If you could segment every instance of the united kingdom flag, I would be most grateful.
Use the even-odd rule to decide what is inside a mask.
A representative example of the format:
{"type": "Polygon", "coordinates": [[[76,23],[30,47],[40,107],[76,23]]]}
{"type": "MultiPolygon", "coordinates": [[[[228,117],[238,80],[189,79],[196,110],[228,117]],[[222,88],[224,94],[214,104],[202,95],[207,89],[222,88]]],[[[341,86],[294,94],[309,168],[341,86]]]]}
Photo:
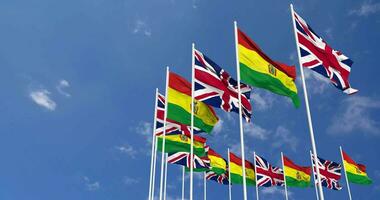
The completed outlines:
{"type": "Polygon", "coordinates": [[[208,171],[207,173],[206,171],[206,179],[208,180],[212,180],[224,185],[228,185],[229,183],[229,181],[228,172],[218,175],[218,174],[212,171],[208,171]]]}
{"type": "Polygon", "coordinates": [[[295,11],[294,13],[294,17],[296,29],[296,35],[298,43],[301,59],[300,57],[300,61],[303,67],[306,67],[330,79],[330,80],[333,85],[347,94],[354,94],[359,90],[351,88],[349,81],[349,77],[353,61],[339,51],[333,49],[319,36],[315,33],[311,27],[307,24],[305,20],[300,17],[295,11]]]}
{"type": "MultiPolygon", "coordinates": [[[[331,161],[326,160],[318,157],[318,166],[321,179],[322,186],[335,190],[341,190],[342,188],[339,183],[338,181],[341,177],[341,164],[331,161]]],[[[315,166],[314,155],[312,155],[312,158],[313,168],[315,176],[315,180],[318,180],[315,166]]]]}
{"type": "Polygon", "coordinates": [[[274,186],[284,186],[284,174],[282,169],[278,167],[273,166],[263,158],[257,155],[255,155],[255,166],[257,179],[256,184],[257,182],[257,186],[269,187],[274,186]]]}
{"type": "MultiPolygon", "coordinates": [[[[194,49],[195,61],[195,98],[211,106],[220,108],[227,112],[234,112],[239,113],[238,86],[238,82],[231,77],[228,72],[227,72],[199,51],[194,49]]],[[[241,96],[242,114],[248,123],[251,117],[252,111],[250,100],[250,93],[251,89],[250,86],[240,83],[241,91],[241,96]]]]}
{"type": "MultiPolygon", "coordinates": [[[[159,136],[163,134],[164,128],[163,124],[164,124],[165,104],[165,97],[161,94],[158,93],[157,100],[156,113],[157,111],[156,124],[156,128],[155,132],[156,136],[159,136]]],[[[191,131],[191,127],[187,125],[181,124],[175,121],[168,119],[166,121],[166,135],[180,134],[184,134],[185,135],[190,136],[191,131]]],[[[201,130],[195,127],[194,128],[194,134],[197,134],[202,132],[201,130]]]]}
{"type": "Polygon", "coordinates": [[[194,154],[193,159],[195,161],[191,162],[191,154],[187,152],[178,152],[176,153],[168,154],[167,162],[172,164],[176,164],[184,166],[187,168],[190,168],[191,164],[192,163],[193,163],[193,169],[196,171],[206,171],[210,170],[210,161],[208,157],[207,156],[201,157],[195,155],[194,154]]]}

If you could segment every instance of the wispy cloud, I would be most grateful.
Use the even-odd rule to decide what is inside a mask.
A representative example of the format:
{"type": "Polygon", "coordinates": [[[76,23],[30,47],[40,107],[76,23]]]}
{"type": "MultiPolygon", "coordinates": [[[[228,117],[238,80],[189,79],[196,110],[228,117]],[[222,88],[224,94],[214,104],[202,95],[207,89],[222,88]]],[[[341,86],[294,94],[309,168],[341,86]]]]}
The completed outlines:
{"type": "MultiPolygon", "coordinates": [[[[285,195],[285,191],[283,187],[282,188],[274,187],[266,187],[262,189],[261,192],[263,195],[268,196],[280,195],[283,196],[285,195]]],[[[293,195],[289,190],[288,193],[288,197],[291,197],[293,195]]]]}
{"type": "Polygon", "coordinates": [[[125,144],[121,146],[115,146],[115,149],[119,151],[120,153],[125,154],[130,157],[132,158],[136,158],[135,157],[138,152],[134,149],[134,147],[128,144],[125,144]]]}
{"type": "Polygon", "coordinates": [[[359,96],[350,96],[342,102],[341,106],[338,110],[338,114],[334,116],[330,125],[328,128],[329,133],[338,135],[351,133],[353,131],[365,134],[380,135],[380,130],[379,128],[380,122],[375,120],[371,115],[372,111],[380,109],[380,100],[375,100],[371,98],[367,97],[359,96]]]}
{"type": "Polygon", "coordinates": [[[56,87],[57,91],[62,95],[66,97],[71,97],[71,93],[70,95],[69,93],[64,91],[64,89],[70,87],[70,85],[68,81],[63,79],[62,80],[61,79],[56,87]]]}
{"type": "Polygon", "coordinates": [[[50,95],[50,92],[48,90],[44,89],[38,89],[36,90],[32,90],[29,94],[30,98],[38,105],[47,109],[48,110],[53,111],[55,110],[57,105],[56,102],[51,99],[49,95],[50,95]]]}
{"type": "Polygon", "coordinates": [[[134,34],[142,34],[148,37],[150,37],[152,34],[150,27],[147,25],[146,21],[145,21],[141,19],[137,19],[134,24],[134,26],[132,32],[134,34]]]}
{"type": "Polygon", "coordinates": [[[245,123],[245,121],[243,125],[244,131],[244,133],[253,138],[262,140],[266,140],[270,134],[270,131],[267,130],[258,125],[251,123],[245,123]]]}
{"type": "Polygon", "coordinates": [[[100,183],[97,181],[94,182],[90,181],[90,179],[86,176],[84,176],[83,179],[85,184],[86,190],[91,191],[95,191],[99,189],[100,189],[100,183]]]}
{"type": "Polygon", "coordinates": [[[251,97],[254,106],[252,107],[256,110],[260,111],[264,111],[270,109],[275,101],[275,95],[269,92],[262,92],[258,90],[254,90],[251,94],[250,99],[251,97]]]}
{"type": "Polygon", "coordinates": [[[297,149],[297,148],[299,141],[297,137],[291,134],[291,132],[286,128],[282,126],[278,126],[276,130],[273,139],[274,137],[274,143],[273,141],[272,146],[275,148],[279,148],[283,146],[291,147],[290,148],[291,150],[295,152],[297,149]]]}
{"type": "Polygon", "coordinates": [[[124,177],[123,179],[123,183],[126,185],[132,185],[136,184],[140,182],[140,180],[135,178],[129,177],[124,177]]]}
{"type": "MultiPolygon", "coordinates": [[[[320,94],[325,93],[325,92],[328,87],[332,87],[332,86],[329,79],[321,75],[320,74],[308,69],[305,69],[304,72],[305,79],[307,83],[306,83],[308,87],[308,91],[314,94],[320,94]]],[[[297,80],[301,86],[301,77],[298,77],[297,80]]]]}
{"type": "Polygon", "coordinates": [[[363,16],[368,16],[380,12],[380,3],[378,2],[374,3],[371,1],[363,1],[359,8],[351,10],[351,11],[348,13],[352,15],[363,16]]]}
{"type": "Polygon", "coordinates": [[[213,133],[217,134],[216,135],[222,132],[223,131],[223,127],[224,121],[221,119],[219,119],[218,123],[214,126],[213,131],[213,133]]]}
{"type": "Polygon", "coordinates": [[[135,132],[145,137],[148,142],[147,144],[151,144],[152,140],[152,133],[153,135],[152,130],[153,132],[152,127],[152,123],[147,122],[143,121],[139,123],[137,127],[135,127],[135,132]]]}

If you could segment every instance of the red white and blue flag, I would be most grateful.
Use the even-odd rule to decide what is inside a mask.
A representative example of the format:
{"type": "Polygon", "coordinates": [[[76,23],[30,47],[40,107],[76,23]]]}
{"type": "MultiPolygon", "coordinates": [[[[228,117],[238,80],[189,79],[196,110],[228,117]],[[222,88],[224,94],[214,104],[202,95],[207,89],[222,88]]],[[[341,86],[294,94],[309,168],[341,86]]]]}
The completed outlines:
{"type": "Polygon", "coordinates": [[[212,180],[216,182],[224,185],[228,185],[229,183],[229,181],[228,172],[226,172],[222,174],[218,175],[218,174],[212,171],[208,171],[207,173],[206,171],[206,179],[208,180],[212,180]]]}
{"type": "Polygon", "coordinates": [[[267,187],[276,186],[284,186],[284,174],[282,169],[281,168],[272,166],[270,163],[263,158],[257,155],[255,155],[255,166],[257,179],[256,182],[257,186],[267,187]]]}
{"type": "Polygon", "coordinates": [[[349,77],[353,61],[339,51],[333,49],[319,36],[318,36],[306,22],[306,21],[299,16],[295,11],[294,13],[294,17],[296,28],[296,36],[298,40],[298,45],[301,57],[300,62],[302,66],[311,69],[316,72],[330,79],[333,85],[347,94],[352,94],[357,92],[359,90],[351,88],[349,81],[349,77]]]}
{"type": "MultiPolygon", "coordinates": [[[[237,81],[232,78],[227,72],[199,51],[194,49],[195,61],[195,97],[196,99],[214,107],[220,108],[227,112],[234,112],[239,113],[238,86],[237,81]]],[[[241,83],[241,94],[242,114],[248,123],[251,117],[252,111],[250,100],[250,94],[251,90],[250,86],[241,83]]]]}
{"type": "MultiPolygon", "coordinates": [[[[331,161],[323,159],[318,157],[318,166],[321,179],[322,186],[335,190],[341,190],[342,188],[339,183],[338,181],[341,177],[341,168],[342,168],[341,164],[331,161]]],[[[314,155],[312,155],[312,158],[313,168],[315,176],[315,180],[318,180],[315,166],[314,155]]]]}
{"type": "Polygon", "coordinates": [[[187,167],[185,168],[190,168],[191,164],[192,163],[193,163],[193,169],[196,171],[206,171],[210,170],[210,161],[207,156],[203,157],[200,157],[194,154],[193,159],[194,157],[194,161],[192,162],[191,162],[190,153],[186,152],[179,152],[175,153],[168,154],[167,162],[173,164],[181,165],[187,167]]]}
{"type": "MultiPolygon", "coordinates": [[[[165,104],[165,98],[162,94],[158,94],[157,103],[156,110],[157,108],[156,124],[156,128],[155,132],[156,136],[159,136],[163,134],[164,128],[163,124],[164,124],[165,104]]],[[[166,135],[183,134],[189,136],[191,135],[191,126],[185,125],[169,119],[167,119],[166,128],[166,135]]],[[[195,127],[194,128],[194,134],[197,134],[202,132],[201,130],[195,127]]]]}

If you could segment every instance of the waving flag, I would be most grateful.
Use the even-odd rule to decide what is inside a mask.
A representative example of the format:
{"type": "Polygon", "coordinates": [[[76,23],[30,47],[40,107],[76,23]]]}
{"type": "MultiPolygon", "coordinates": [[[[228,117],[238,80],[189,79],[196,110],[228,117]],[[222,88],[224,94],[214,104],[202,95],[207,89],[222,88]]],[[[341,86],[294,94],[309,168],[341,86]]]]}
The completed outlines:
{"type": "Polygon", "coordinates": [[[296,36],[298,39],[298,44],[301,57],[300,60],[302,66],[311,69],[316,72],[330,79],[330,80],[333,85],[347,94],[352,94],[357,92],[358,90],[351,88],[349,81],[349,77],[353,61],[339,51],[332,49],[321,37],[317,35],[307,23],[294,11],[294,17],[296,28],[296,36]]]}
{"type": "MultiPolygon", "coordinates": [[[[231,178],[231,183],[238,184],[243,184],[243,174],[242,163],[242,159],[230,152],[230,160],[229,167],[231,178]]],[[[246,160],[245,161],[245,167],[246,181],[247,185],[255,185],[255,178],[254,165],[250,162],[246,160]]]]}
{"type": "MultiPolygon", "coordinates": [[[[199,51],[194,49],[195,61],[195,98],[200,101],[204,102],[209,105],[220,108],[227,112],[234,112],[239,113],[238,86],[238,82],[231,77],[228,72],[227,72],[199,51]]],[[[251,89],[248,85],[240,84],[241,90],[242,113],[244,118],[249,122],[251,117],[252,111],[250,100],[250,93],[251,89]]]]}
{"type": "MultiPolygon", "coordinates": [[[[165,152],[168,153],[186,152],[190,153],[191,141],[190,137],[189,137],[185,135],[166,135],[165,138],[165,152]]],[[[194,154],[201,157],[206,156],[207,156],[207,150],[205,145],[206,139],[202,137],[195,135],[194,136],[194,142],[193,144],[194,154]]],[[[160,152],[162,149],[163,138],[164,136],[163,135],[157,137],[157,147],[160,152]]]]}
{"type": "Polygon", "coordinates": [[[228,173],[224,173],[219,175],[213,171],[210,171],[206,172],[206,179],[208,180],[212,180],[224,185],[228,185],[229,183],[228,173]]]}
{"type": "MultiPolygon", "coordinates": [[[[341,164],[331,161],[325,160],[323,159],[318,157],[318,166],[320,174],[322,186],[335,190],[341,190],[342,188],[340,185],[338,181],[341,177],[341,164]]],[[[314,155],[312,155],[313,168],[315,176],[315,180],[318,180],[315,166],[314,155]]]]}
{"type": "MultiPolygon", "coordinates": [[[[191,125],[191,115],[192,111],[191,107],[192,103],[191,90],[191,84],[187,80],[180,76],[170,71],[169,78],[168,96],[167,102],[168,100],[167,117],[169,119],[178,122],[182,124],[191,125]]],[[[214,111],[211,107],[200,101],[194,99],[194,126],[208,133],[210,133],[215,125],[219,120],[214,111]]]]}
{"type": "MultiPolygon", "coordinates": [[[[156,125],[156,129],[155,133],[157,137],[163,134],[164,128],[163,124],[164,124],[165,104],[165,98],[162,94],[158,94],[157,103],[157,110],[156,125]]],[[[191,130],[191,126],[185,125],[169,119],[166,119],[166,135],[179,134],[183,134],[189,136],[190,136],[191,130]]],[[[203,132],[199,128],[195,127],[194,128],[194,134],[197,134],[203,132]]]]}
{"type": "Polygon", "coordinates": [[[211,171],[212,171],[218,174],[222,174],[226,172],[227,168],[227,164],[225,159],[220,156],[222,155],[220,155],[214,151],[214,150],[210,148],[208,152],[208,157],[210,160],[211,171]]]}
{"type": "Polygon", "coordinates": [[[208,171],[210,168],[210,161],[207,156],[201,157],[194,155],[194,160],[195,161],[191,162],[191,154],[187,152],[179,152],[175,153],[172,153],[168,154],[167,162],[173,164],[181,165],[187,167],[185,168],[190,168],[192,162],[193,164],[193,170],[196,172],[204,171],[208,171]]]}
{"type": "Polygon", "coordinates": [[[244,33],[239,29],[237,30],[238,38],[238,55],[240,68],[241,80],[242,81],[252,86],[266,89],[276,94],[289,97],[292,101],[295,107],[299,107],[300,102],[298,96],[297,88],[294,81],[296,77],[296,72],[294,66],[288,66],[284,64],[274,61],[265,54],[256,43],[252,40],[244,33]]]}
{"type": "Polygon", "coordinates": [[[283,186],[284,184],[284,176],[283,171],[282,169],[278,167],[274,167],[268,162],[263,158],[257,155],[255,155],[255,164],[257,176],[257,186],[269,187],[274,186],[283,186]]]}
{"type": "Polygon", "coordinates": [[[349,182],[358,184],[367,185],[371,184],[373,182],[372,181],[368,176],[366,172],[366,166],[361,164],[359,164],[357,163],[342,150],[343,158],[344,169],[346,170],[347,178],[349,182]]]}
{"type": "Polygon", "coordinates": [[[289,187],[308,187],[310,186],[311,174],[311,167],[306,167],[300,166],[296,164],[287,157],[283,155],[285,177],[286,181],[286,185],[289,187]]]}

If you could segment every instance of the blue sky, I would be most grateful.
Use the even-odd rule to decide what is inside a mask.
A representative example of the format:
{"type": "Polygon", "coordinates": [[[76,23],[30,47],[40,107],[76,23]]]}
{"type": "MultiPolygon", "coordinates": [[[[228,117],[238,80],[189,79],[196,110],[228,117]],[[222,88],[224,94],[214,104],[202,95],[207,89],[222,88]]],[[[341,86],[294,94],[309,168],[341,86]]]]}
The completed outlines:
{"type": "MultiPolygon", "coordinates": [[[[24,200],[65,199],[113,199],[145,199],[148,192],[150,149],[149,138],[153,121],[154,91],[156,87],[164,92],[165,66],[189,79],[191,60],[191,43],[195,41],[196,47],[236,77],[234,51],[233,20],[274,59],[293,65],[298,64],[289,9],[289,1],[215,1],[194,0],[188,1],[170,0],[138,1],[72,0],[60,1],[38,0],[34,1],[2,0],[0,4],[0,60],[2,72],[0,76],[0,88],[2,95],[0,106],[0,198],[24,200]]],[[[380,138],[380,100],[377,57],[379,53],[380,15],[380,2],[367,0],[353,1],[293,1],[296,11],[334,48],[342,51],[354,61],[350,78],[352,86],[359,89],[359,93],[353,96],[346,96],[318,76],[307,71],[307,82],[318,150],[320,157],[340,162],[339,144],[354,158],[367,165],[369,175],[375,183],[367,187],[351,185],[354,199],[374,199],[380,195],[380,167],[378,142],[380,138]]],[[[311,147],[301,86],[297,81],[302,106],[296,110],[285,97],[280,97],[260,89],[255,89],[252,95],[253,123],[245,125],[246,155],[252,160],[254,151],[274,164],[279,164],[281,150],[298,164],[310,165],[308,152],[311,147]]],[[[227,146],[237,153],[239,148],[238,116],[234,113],[229,114],[218,111],[221,120],[212,136],[208,136],[208,144],[221,154],[227,157],[227,146]]],[[[177,199],[180,195],[180,171],[178,166],[169,166],[168,185],[168,199],[177,199]]],[[[228,199],[228,188],[209,181],[208,188],[208,199],[228,199]]],[[[313,199],[315,194],[313,189],[290,189],[291,199],[313,199]]],[[[282,199],[282,188],[260,189],[260,196],[266,199],[282,199]]],[[[340,192],[324,190],[327,199],[344,199],[348,196],[345,188],[340,192]]],[[[200,175],[195,177],[195,198],[200,199],[202,195],[200,175]]],[[[241,199],[242,190],[241,186],[233,186],[233,199],[241,199]]],[[[249,198],[254,199],[254,188],[249,188],[249,198]]]]}

